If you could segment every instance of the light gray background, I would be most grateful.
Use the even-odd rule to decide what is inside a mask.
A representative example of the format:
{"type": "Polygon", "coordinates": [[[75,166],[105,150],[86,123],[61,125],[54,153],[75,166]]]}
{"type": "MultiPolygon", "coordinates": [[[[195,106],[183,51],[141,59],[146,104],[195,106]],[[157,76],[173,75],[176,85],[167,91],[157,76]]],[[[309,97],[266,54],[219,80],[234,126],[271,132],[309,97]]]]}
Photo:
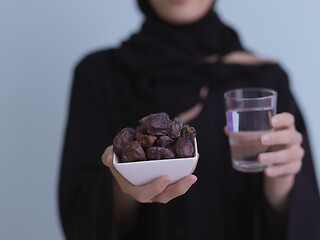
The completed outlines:
{"type": "MultiPolygon", "coordinates": [[[[85,54],[96,49],[115,46],[122,40],[138,29],[142,19],[135,6],[135,1],[96,0],[92,1],[76,0],[63,1],[35,0],[24,1],[12,0],[0,0],[0,154],[0,239],[12,240],[23,239],[42,240],[63,239],[57,212],[57,178],[69,96],[69,89],[74,65],[85,54]]],[[[220,0],[218,6],[222,17],[236,28],[240,34],[245,45],[260,55],[272,57],[280,61],[288,71],[291,77],[293,90],[300,104],[310,131],[316,161],[319,161],[320,153],[319,144],[320,140],[319,83],[320,68],[318,56],[319,52],[320,32],[316,24],[320,22],[319,8],[320,2],[316,0],[303,1],[275,0],[266,1],[246,0],[242,1],[220,0]]],[[[317,162],[317,171],[320,179],[320,164],[317,162]]]]}

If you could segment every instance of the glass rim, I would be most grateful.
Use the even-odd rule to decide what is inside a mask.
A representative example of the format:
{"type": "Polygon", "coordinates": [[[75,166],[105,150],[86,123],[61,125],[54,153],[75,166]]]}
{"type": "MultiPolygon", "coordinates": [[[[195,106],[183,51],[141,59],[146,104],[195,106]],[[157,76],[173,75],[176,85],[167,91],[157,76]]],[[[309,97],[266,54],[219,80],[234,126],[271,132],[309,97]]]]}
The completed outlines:
{"type": "Polygon", "coordinates": [[[224,93],[224,97],[225,99],[242,100],[262,100],[274,97],[278,96],[277,95],[277,91],[276,91],[272,89],[266,88],[252,87],[248,87],[246,88],[239,88],[231,89],[227,91],[224,93]],[[239,97],[227,96],[232,92],[238,91],[241,90],[254,91],[267,92],[271,94],[269,96],[257,97],[251,98],[239,97]]]}

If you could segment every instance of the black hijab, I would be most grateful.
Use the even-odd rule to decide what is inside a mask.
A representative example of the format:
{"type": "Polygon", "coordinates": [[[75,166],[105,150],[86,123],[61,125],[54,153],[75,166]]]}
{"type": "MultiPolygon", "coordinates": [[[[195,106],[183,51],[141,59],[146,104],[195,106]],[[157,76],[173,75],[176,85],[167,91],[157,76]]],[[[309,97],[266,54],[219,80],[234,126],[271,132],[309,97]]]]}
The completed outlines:
{"type": "Polygon", "coordinates": [[[145,94],[145,99],[161,109],[165,110],[170,114],[175,114],[191,107],[200,101],[199,91],[200,87],[204,85],[213,86],[224,80],[221,76],[221,69],[224,65],[219,61],[213,64],[204,63],[204,58],[214,54],[221,56],[233,51],[239,50],[243,50],[236,32],[222,23],[214,11],[212,6],[206,14],[199,20],[190,24],[182,25],[174,25],[166,22],[158,17],[152,8],[148,0],[138,0],[139,7],[145,16],[145,21],[139,33],[133,35],[129,40],[125,41],[122,45],[116,52],[116,57],[130,75],[130,78],[139,90],[141,94],[145,94]]]}

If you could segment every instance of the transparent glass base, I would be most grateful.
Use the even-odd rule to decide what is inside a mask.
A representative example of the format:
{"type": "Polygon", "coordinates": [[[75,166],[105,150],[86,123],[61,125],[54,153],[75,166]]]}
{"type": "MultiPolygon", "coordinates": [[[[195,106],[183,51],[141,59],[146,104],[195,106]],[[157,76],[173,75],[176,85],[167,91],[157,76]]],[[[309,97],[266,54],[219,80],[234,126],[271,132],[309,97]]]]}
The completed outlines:
{"type": "Polygon", "coordinates": [[[272,165],[268,164],[262,164],[256,161],[252,161],[236,160],[233,159],[232,162],[233,168],[239,171],[244,172],[252,172],[250,173],[256,172],[260,172],[267,168],[268,167],[272,165]]]}

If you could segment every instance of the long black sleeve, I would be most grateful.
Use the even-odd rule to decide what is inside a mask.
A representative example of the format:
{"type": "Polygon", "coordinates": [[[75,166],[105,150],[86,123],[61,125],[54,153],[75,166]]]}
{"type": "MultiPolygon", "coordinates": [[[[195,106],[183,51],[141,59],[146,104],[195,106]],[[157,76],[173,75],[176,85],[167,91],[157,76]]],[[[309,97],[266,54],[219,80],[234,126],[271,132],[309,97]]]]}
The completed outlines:
{"type": "Polygon", "coordinates": [[[286,87],[287,91],[286,99],[291,104],[288,104],[288,109],[285,110],[292,113],[295,117],[295,122],[297,130],[303,135],[303,141],[302,146],[305,151],[305,155],[303,159],[303,165],[301,171],[296,176],[295,183],[291,195],[289,206],[289,212],[287,218],[287,239],[292,240],[304,239],[315,240],[320,239],[320,200],[313,162],[306,125],[303,119],[301,112],[288,87],[286,87]]]}
{"type": "Polygon", "coordinates": [[[315,173],[311,150],[306,126],[299,107],[291,92],[287,75],[280,67],[278,73],[274,76],[278,79],[276,88],[278,92],[278,112],[288,112],[294,115],[296,128],[303,136],[304,142],[303,140],[302,146],[305,151],[305,155],[303,159],[303,165],[301,171],[296,175],[294,185],[290,195],[288,210],[287,214],[283,219],[279,219],[274,212],[262,192],[260,192],[260,198],[259,202],[257,223],[256,230],[257,228],[255,239],[264,239],[295,240],[302,239],[315,240],[320,239],[320,201],[318,188],[315,173]]]}
{"type": "Polygon", "coordinates": [[[105,166],[101,162],[101,156],[104,150],[107,146],[112,144],[113,135],[108,117],[108,108],[105,96],[105,86],[98,82],[99,77],[96,76],[99,72],[95,65],[89,64],[84,60],[76,67],[72,90],[68,120],[65,138],[62,160],[60,175],[59,194],[60,214],[62,223],[66,238],[72,240],[105,239],[114,239],[112,195],[112,182],[111,175],[105,166]]]}

